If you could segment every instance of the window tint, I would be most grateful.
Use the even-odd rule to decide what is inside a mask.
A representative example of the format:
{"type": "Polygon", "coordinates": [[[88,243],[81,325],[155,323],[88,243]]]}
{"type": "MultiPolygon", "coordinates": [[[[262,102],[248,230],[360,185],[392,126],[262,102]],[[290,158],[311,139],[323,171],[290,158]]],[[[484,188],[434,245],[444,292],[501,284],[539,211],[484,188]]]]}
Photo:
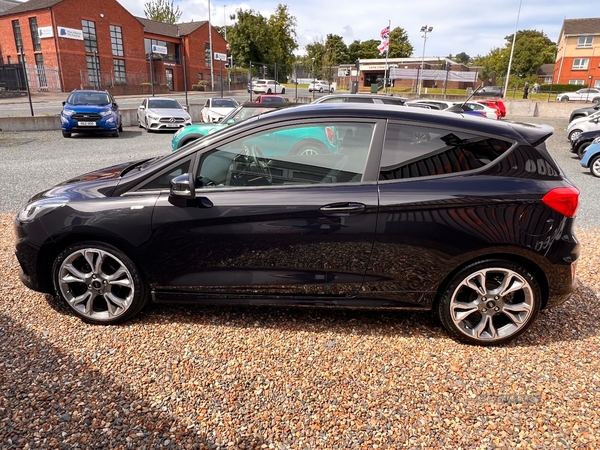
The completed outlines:
{"type": "Polygon", "coordinates": [[[234,141],[207,154],[202,159],[197,176],[197,188],[215,188],[294,185],[351,182],[360,181],[365,166],[374,128],[374,124],[332,123],[325,123],[316,125],[300,125],[265,131],[234,141]]]}
{"type": "Polygon", "coordinates": [[[175,100],[163,99],[156,100],[151,98],[148,102],[148,108],[153,109],[182,109],[181,105],[175,100]]]}
{"type": "Polygon", "coordinates": [[[386,137],[381,161],[380,180],[402,179],[445,174],[472,170],[485,166],[500,156],[510,148],[511,144],[497,139],[469,134],[459,131],[448,131],[410,125],[390,124],[386,133],[386,137]]]}

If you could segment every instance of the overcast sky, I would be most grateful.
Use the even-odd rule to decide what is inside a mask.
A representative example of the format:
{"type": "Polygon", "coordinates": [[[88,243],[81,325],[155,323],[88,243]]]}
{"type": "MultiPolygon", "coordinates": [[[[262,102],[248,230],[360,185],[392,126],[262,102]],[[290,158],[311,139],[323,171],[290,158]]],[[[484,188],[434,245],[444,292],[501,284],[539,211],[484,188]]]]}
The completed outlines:
{"type": "MultiPolygon", "coordinates": [[[[427,37],[425,56],[444,56],[465,52],[472,57],[487,54],[492,48],[505,46],[505,36],[514,34],[519,8],[519,0],[486,0],[478,2],[467,0],[376,1],[372,2],[361,0],[294,0],[287,3],[291,14],[297,18],[297,38],[299,45],[298,53],[302,53],[306,44],[325,38],[328,33],[342,36],[347,45],[356,40],[379,39],[380,31],[391,21],[392,29],[398,26],[405,30],[417,56],[422,56],[424,41],[420,28],[424,25],[432,26],[433,30],[427,37]]],[[[564,19],[599,17],[598,0],[522,0],[518,29],[533,29],[544,32],[552,41],[556,42],[564,19]]],[[[251,9],[267,17],[274,13],[277,4],[285,2],[268,0],[237,2],[225,0],[210,0],[211,24],[221,27],[227,19],[227,25],[232,25],[229,16],[239,9],[251,9]]],[[[181,22],[208,20],[208,0],[174,0],[182,12],[181,22]]],[[[119,0],[133,15],[144,17],[144,0],[119,0]]]]}

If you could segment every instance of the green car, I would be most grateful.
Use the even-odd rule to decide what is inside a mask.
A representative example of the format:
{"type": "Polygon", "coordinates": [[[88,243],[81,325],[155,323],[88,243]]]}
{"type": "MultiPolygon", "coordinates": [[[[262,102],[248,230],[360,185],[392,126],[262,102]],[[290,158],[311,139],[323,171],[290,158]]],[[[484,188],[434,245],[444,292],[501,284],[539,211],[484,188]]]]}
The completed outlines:
{"type": "MultiPolygon", "coordinates": [[[[296,129],[283,130],[249,141],[247,145],[257,146],[265,156],[302,155],[329,154],[338,153],[341,141],[339,137],[337,128],[333,126],[317,125],[313,127],[304,127],[300,130],[296,129]]],[[[175,151],[192,142],[219,131],[227,127],[257,115],[272,111],[289,105],[271,104],[267,105],[259,104],[245,104],[238,107],[216,124],[206,123],[191,125],[181,128],[172,138],[172,151],[175,151]]]]}
{"type": "Polygon", "coordinates": [[[288,106],[287,104],[277,105],[269,105],[267,106],[259,104],[250,103],[240,105],[220,120],[219,123],[201,123],[187,126],[180,129],[175,134],[172,139],[172,151],[175,151],[191,142],[213,133],[234,124],[263,113],[272,111],[282,107],[288,106]]]}

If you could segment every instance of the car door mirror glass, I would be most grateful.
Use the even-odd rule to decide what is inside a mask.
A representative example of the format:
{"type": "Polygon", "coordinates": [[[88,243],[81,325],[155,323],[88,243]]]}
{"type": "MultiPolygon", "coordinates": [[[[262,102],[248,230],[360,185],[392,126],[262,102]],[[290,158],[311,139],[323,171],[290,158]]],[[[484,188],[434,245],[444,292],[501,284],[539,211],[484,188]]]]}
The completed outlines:
{"type": "Polygon", "coordinates": [[[186,206],[188,200],[193,200],[195,197],[195,183],[193,173],[185,173],[172,179],[170,183],[171,185],[169,197],[169,202],[176,206],[186,206]]]}

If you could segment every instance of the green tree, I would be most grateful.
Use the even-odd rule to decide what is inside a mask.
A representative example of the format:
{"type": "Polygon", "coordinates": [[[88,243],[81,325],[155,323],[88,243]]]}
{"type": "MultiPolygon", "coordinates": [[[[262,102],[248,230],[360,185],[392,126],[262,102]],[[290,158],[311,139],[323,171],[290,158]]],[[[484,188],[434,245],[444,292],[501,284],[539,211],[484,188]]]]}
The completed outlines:
{"type": "Polygon", "coordinates": [[[389,57],[392,58],[410,57],[413,54],[414,50],[408,39],[408,35],[406,34],[405,30],[399,27],[395,27],[390,33],[389,50],[389,57]]]}
{"type": "Polygon", "coordinates": [[[236,23],[227,27],[227,37],[231,47],[231,54],[239,65],[247,67],[250,62],[264,64],[272,67],[277,64],[279,78],[283,79],[293,72],[295,60],[294,52],[298,47],[296,40],[296,18],[290,14],[287,6],[279,4],[272,15],[268,18],[252,10],[238,10],[229,18],[236,23]]]}
{"type": "Polygon", "coordinates": [[[456,55],[455,55],[454,59],[455,61],[465,65],[469,64],[471,61],[471,57],[467,54],[465,52],[461,52],[456,55]]]}
{"type": "Polygon", "coordinates": [[[171,24],[175,24],[180,18],[182,14],[178,6],[174,7],[174,0],[169,1],[167,0],[150,0],[144,4],[144,15],[149,19],[171,24]]]}

